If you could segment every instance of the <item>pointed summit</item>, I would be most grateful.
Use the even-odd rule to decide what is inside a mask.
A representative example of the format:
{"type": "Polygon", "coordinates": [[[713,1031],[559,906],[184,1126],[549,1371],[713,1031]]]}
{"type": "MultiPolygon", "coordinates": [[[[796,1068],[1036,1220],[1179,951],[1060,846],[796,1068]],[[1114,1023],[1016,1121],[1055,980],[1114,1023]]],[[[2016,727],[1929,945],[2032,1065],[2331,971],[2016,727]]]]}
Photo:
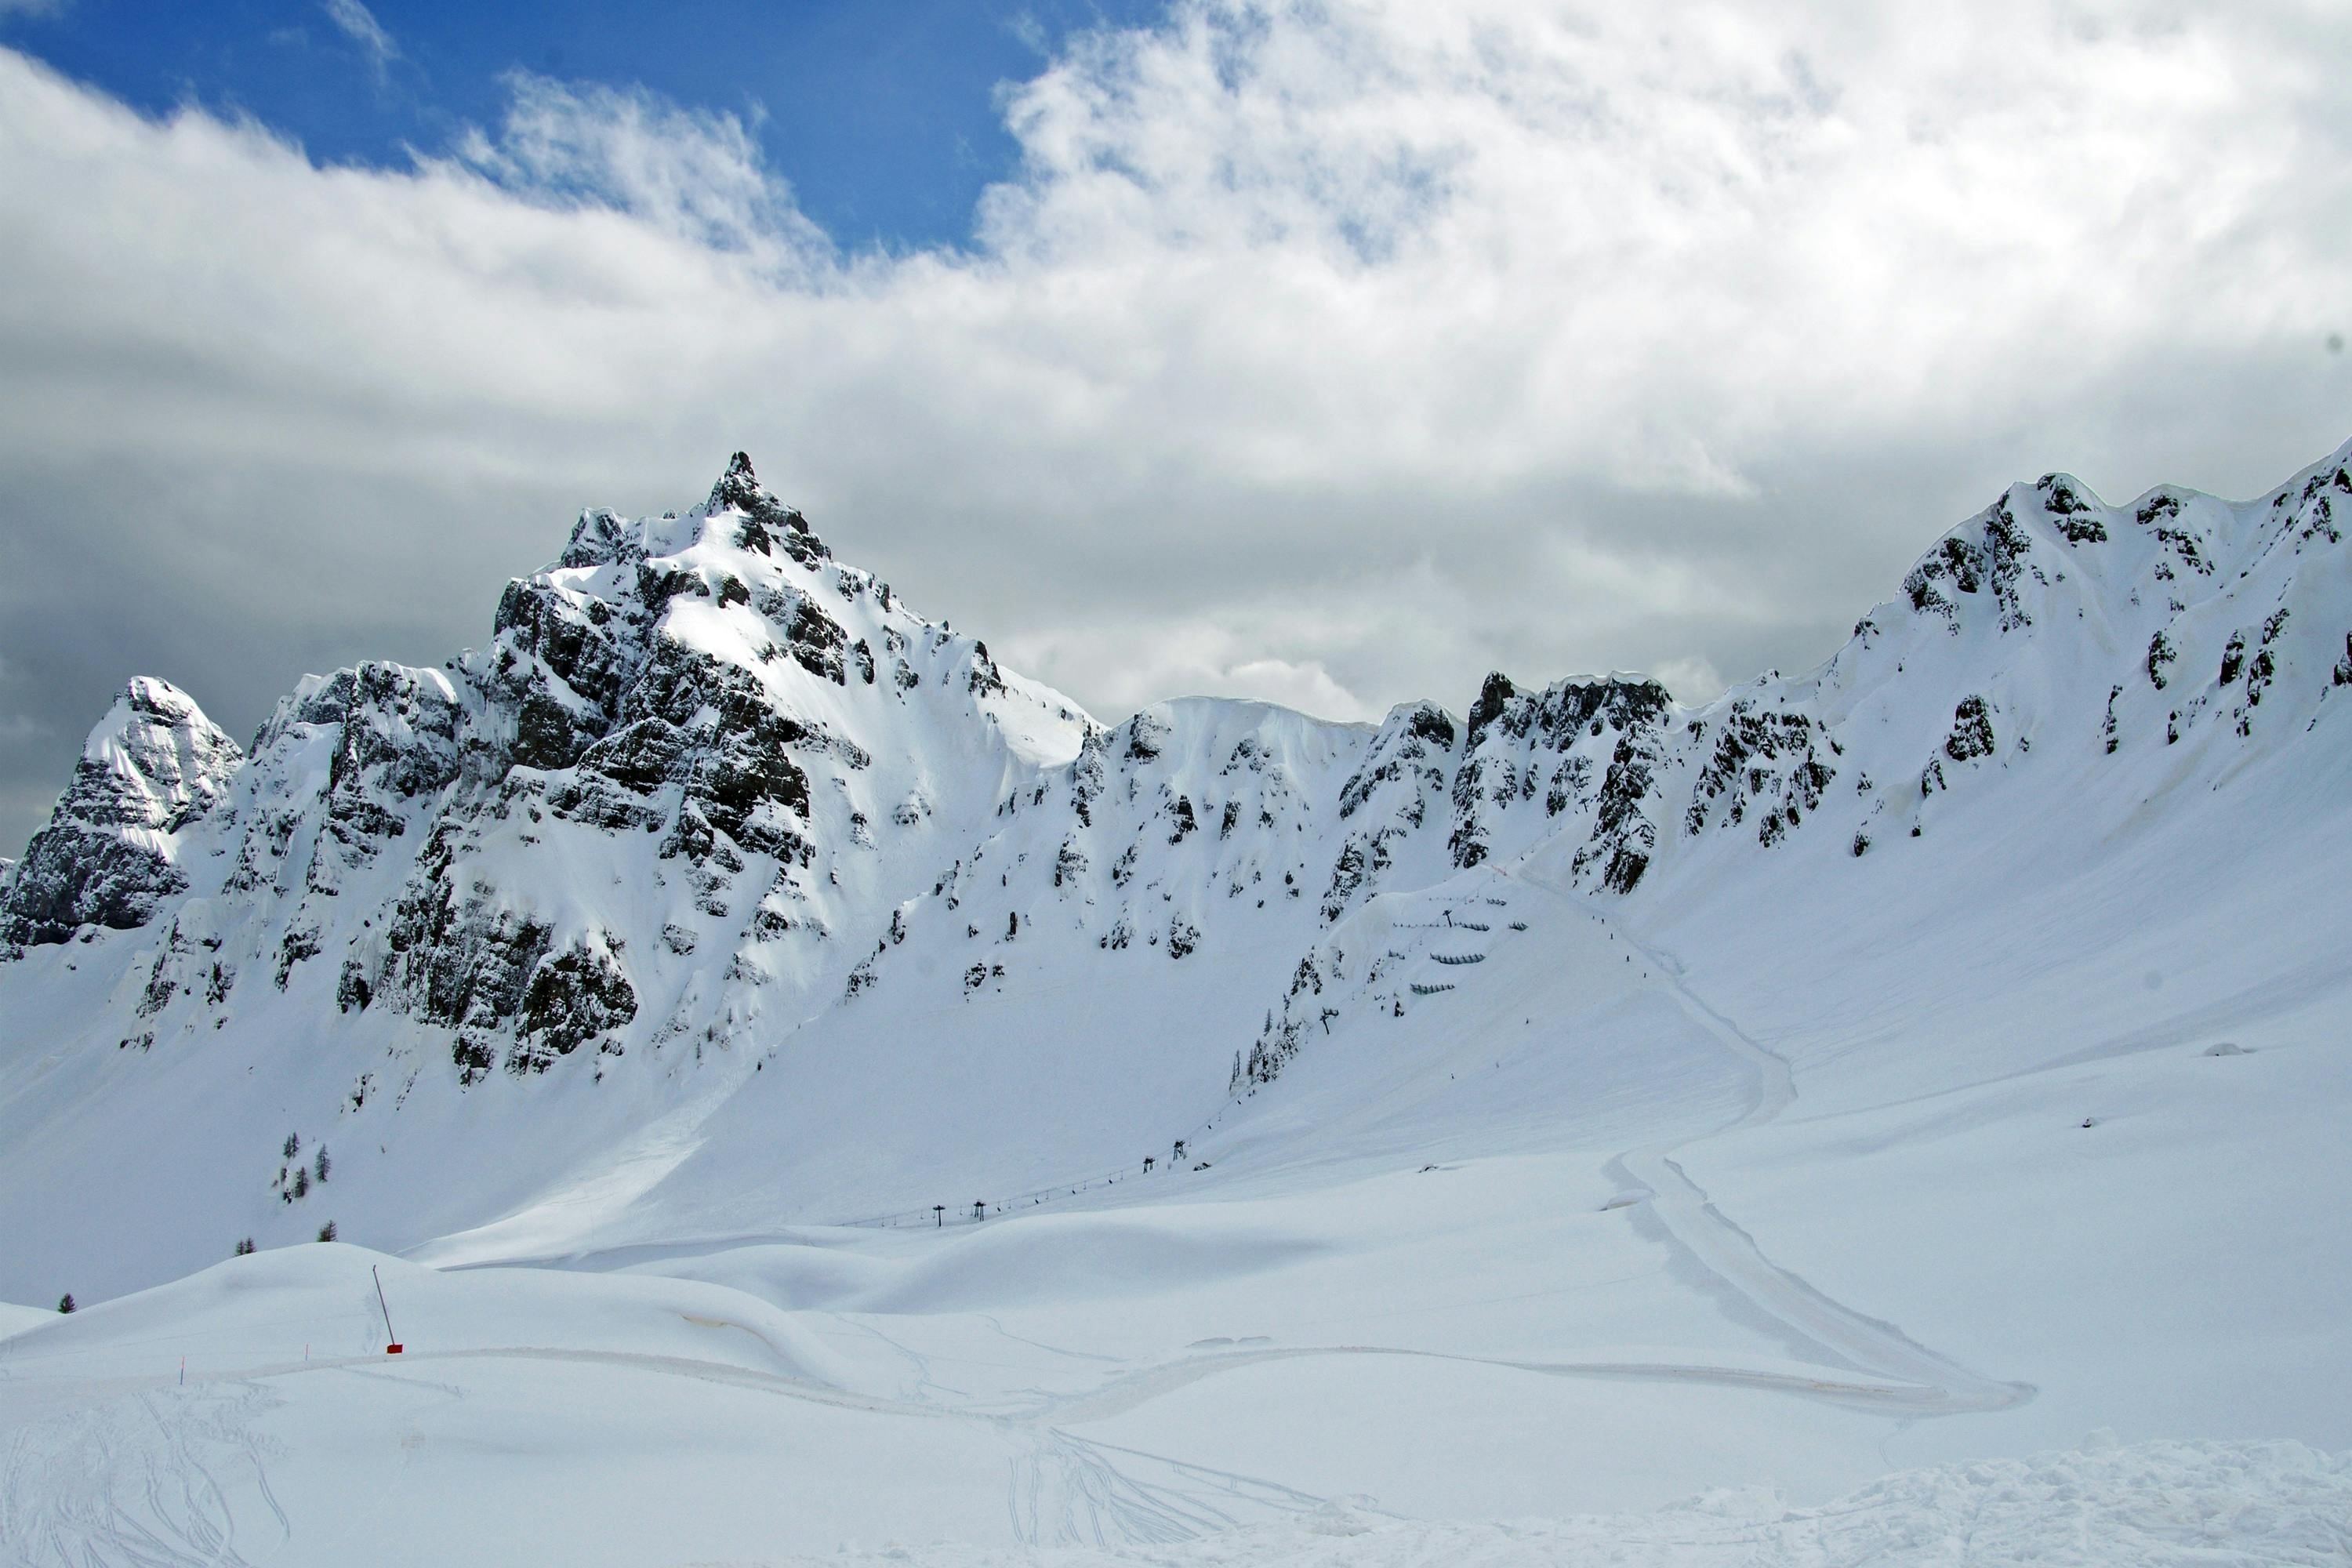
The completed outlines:
{"type": "Polygon", "coordinates": [[[731,510],[744,518],[734,536],[735,545],[771,555],[778,546],[806,566],[830,557],[830,552],[814,535],[803,513],[786,506],[760,483],[748,453],[739,450],[732,455],[727,469],[713,488],[705,511],[714,517],[731,510]]]}
{"type": "Polygon", "coordinates": [[[747,452],[737,450],[732,456],[726,470],[710,492],[709,508],[714,511],[730,509],[751,512],[764,496],[747,452]]]}
{"type": "Polygon", "coordinates": [[[244,757],[239,746],[208,720],[191,698],[163,680],[138,677],[131,680],[89,736],[70,784],[43,830],[33,837],[0,905],[0,943],[12,947],[65,942],[85,925],[127,930],[145,923],[160,901],[185,889],[188,880],[177,865],[177,835],[215,806],[244,757]]]}

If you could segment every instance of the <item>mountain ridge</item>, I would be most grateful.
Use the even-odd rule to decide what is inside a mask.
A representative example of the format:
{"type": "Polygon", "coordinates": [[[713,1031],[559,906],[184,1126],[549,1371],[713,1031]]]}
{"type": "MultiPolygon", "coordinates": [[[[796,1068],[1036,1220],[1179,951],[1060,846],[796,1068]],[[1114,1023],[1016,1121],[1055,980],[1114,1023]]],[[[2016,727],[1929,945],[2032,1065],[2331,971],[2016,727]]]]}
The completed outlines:
{"type": "MultiPolygon", "coordinates": [[[[303,681],[243,751],[164,682],[135,682],[100,726],[58,811],[0,890],[0,1063],[55,1062],[47,1088],[19,1073],[0,1106],[91,1156],[100,1134],[74,1125],[152,1064],[240,1126],[262,1106],[381,1147],[337,1180],[405,1242],[524,1212],[639,1149],[649,1187],[692,1159],[703,1129],[769,1065],[861,1127],[857,1080],[833,1073],[830,1041],[937,1062],[1029,1015],[1071,1020],[1031,1071],[1037,1087],[1088,1079],[1087,1038],[1164,1012],[1188,1023],[1114,1051],[1122,1068],[1071,1103],[1104,1103],[1105,1147],[1273,1083],[1303,1051],[1472,981],[1385,959],[1394,902],[1479,873],[1541,875],[1578,897],[1657,910],[1892,854],[2041,779],[2061,782],[2085,839],[2126,830],[2144,804],[2195,782],[2218,791],[2269,756],[2345,742],[2331,695],[2352,682],[2352,590],[2336,510],[2352,500],[2351,443],[2269,493],[2235,505],[2166,485],[2112,508],[2064,474],[2017,486],[1942,535],[1833,657],[1802,676],[1764,676],[1690,707],[1643,677],[1574,678],[1531,689],[1493,674],[1462,717],[1418,700],[1366,727],[1213,697],[1152,704],[1114,727],[997,665],[984,645],[908,612],[887,584],[842,563],[738,453],[700,506],[654,519],[583,510],[555,563],[507,587],[488,647],[434,670],[373,662],[303,681]],[[495,1125],[506,1169],[463,1192],[431,1168],[451,1150],[482,1154],[495,1125]]],[[[194,1182],[188,1205],[293,1222],[292,1165],[270,1159],[265,1174],[194,1182]]],[[[922,1084],[866,1158],[959,1108],[950,1089],[922,1084]]]]}

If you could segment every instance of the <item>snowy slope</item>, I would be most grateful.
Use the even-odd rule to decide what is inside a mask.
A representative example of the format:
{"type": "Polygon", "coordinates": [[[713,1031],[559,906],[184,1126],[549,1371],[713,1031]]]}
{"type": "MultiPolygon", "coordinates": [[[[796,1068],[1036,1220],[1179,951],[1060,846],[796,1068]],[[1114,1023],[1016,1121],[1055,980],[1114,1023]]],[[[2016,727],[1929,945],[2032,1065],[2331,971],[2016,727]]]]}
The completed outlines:
{"type": "Polygon", "coordinates": [[[326,1505],[396,1429],[415,1508],[591,1560],[779,1559],[878,1537],[1002,1546],[1202,1542],[1202,1560],[1567,1557],[1605,1541],[1641,1561],[1860,1561],[1975,1519],[2018,1550],[2058,1539],[2066,1487],[2145,1557],[2214,1541],[2251,1560],[2326,1561],[2343,1462],[2259,1438],[2352,1449],[2344,1038],[2352,586],[2337,510],[2352,500],[2352,446],[2249,503],[2164,489],[2108,508],[2063,475],[2016,487],[1940,540],[1825,666],[1687,709],[1640,677],[1486,685],[1460,714],[1416,702],[1368,728],[1214,699],[1160,703],[1106,730],[843,565],[738,462],[700,508],[637,523],[585,513],[557,566],[509,587],[492,647],[433,672],[374,665],[305,683],[243,753],[160,682],[133,685],[0,900],[0,1297],[90,1309],[0,1344],[0,1419],[43,1466],[0,1484],[0,1521],[139,1517],[135,1428],[220,1444],[247,1489],[171,1530],[279,1532],[305,1556],[430,1555],[446,1538],[326,1505]],[[419,1306],[412,1363],[372,1357],[364,1260],[419,1306]],[[1769,1487],[1809,1510],[1901,1465],[1946,1465],[1808,1515],[1750,1499],[1593,1521],[1720,1487],[1769,1487]],[[1532,1517],[1559,1525],[1455,1535],[1407,1521],[1532,1517]],[[2101,1427],[2143,1447],[2045,1458],[2101,1427]],[[328,1219],[383,1258],[304,1242],[328,1219]]]}
{"type": "MultiPolygon", "coordinates": [[[[0,1536],[22,1560],[39,1562],[488,1561],[973,1563],[1581,1562],[1799,1564],[1990,1561],[2326,1563],[2339,1561],[2352,1459],[2290,1441],[2120,1444],[2111,1432],[2065,1450],[1906,1472],[1810,1502],[1758,1485],[1644,1509],[1640,1485],[1581,1514],[1497,1523],[1426,1519],[1411,1507],[1310,1491],[1249,1471],[1240,1455],[1210,1466],[1153,1455],[1106,1426],[1105,1408],[1172,1397],[1242,1352],[1206,1343],[1139,1378],[1108,1376],[984,1320],[846,1317],[779,1309],[735,1287],[655,1276],[428,1271],[351,1247],[312,1247],[233,1263],[0,1342],[11,1442],[0,1472],[0,1536]],[[409,1346],[398,1360],[379,1354],[378,1277],[409,1346]]],[[[1628,1440],[1712,1447],[1732,1411],[1685,1403],[1657,1433],[1632,1415],[1658,1391],[1599,1381],[1584,1416],[1615,1429],[1615,1458],[1596,1444],[1601,1471],[1623,1468],[1628,1440]]],[[[1528,1385],[1565,1382],[1489,1366],[1471,1387],[1492,1421],[1521,1428],[1528,1385]]],[[[1276,1408],[1226,1382],[1232,1448],[1276,1408]]],[[[1477,1456],[1424,1443],[1410,1466],[1433,1479],[1470,1470],[1477,1456]]],[[[1373,1447],[1334,1422],[1321,1445],[1328,1467],[1360,1460],[1373,1447]]],[[[1438,1436],[1452,1419],[1441,1397],[1424,1405],[1438,1436]]],[[[1465,1362],[1423,1363],[1461,1384],[1465,1362]]]]}

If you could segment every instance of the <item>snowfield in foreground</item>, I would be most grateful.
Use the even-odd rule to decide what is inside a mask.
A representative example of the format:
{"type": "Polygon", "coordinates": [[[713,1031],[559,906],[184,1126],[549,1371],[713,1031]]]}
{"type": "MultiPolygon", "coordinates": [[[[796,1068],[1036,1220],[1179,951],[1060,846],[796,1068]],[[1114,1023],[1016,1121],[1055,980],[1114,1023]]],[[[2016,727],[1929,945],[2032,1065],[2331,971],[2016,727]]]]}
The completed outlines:
{"type": "Polygon", "coordinates": [[[377,664],[306,681],[245,750],[162,681],[135,681],[96,730],[49,828],[0,878],[0,1296],[82,1310],[0,1309],[0,1553],[26,1563],[2343,1563],[2352,1543],[2351,1121],[2352,594],[2352,446],[2249,503],[2168,489],[2109,508],[2059,474],[2011,489],[1941,541],[1828,664],[1688,710],[1641,679],[1486,683],[1464,716],[1409,703],[1375,729],[1208,699],[1160,704],[1109,730],[845,565],[737,459],[701,508],[653,520],[583,514],[558,565],[509,586],[491,647],[431,671],[377,664]]]}
{"type": "MultiPolygon", "coordinates": [[[[521,1562],[583,1563],[1093,1564],[1830,1564],[2045,1562],[2097,1564],[2339,1563],[2352,1537],[2352,1459],[2293,1442],[2122,1442],[2099,1431],[2072,1448],[1903,1471],[1825,1502],[1793,1501],[1771,1488],[1723,1489],[1637,1510],[1471,1523],[1400,1516],[1364,1496],[1321,1495],[1228,1467],[1141,1451],[1118,1419],[1183,1386],[1297,1357],[1330,1364],[1396,1419],[1388,1429],[1293,1412],[1300,1444],[1284,1468],[1422,1475],[1459,1501],[1467,1469],[1517,1462],[1531,1479],[1568,1466],[1567,1495],[1638,1497],[1676,1447],[1708,1447],[1744,1420],[1767,1442],[1823,1431],[1764,1401],[1634,1373],[1520,1366],[1468,1354],[1210,1339],[1156,1363],[1047,1345],[992,1314],[917,1318],[782,1311],[739,1289],[659,1276],[490,1269],[442,1272],[328,1245],[222,1265],[192,1280],[17,1331],[0,1344],[9,1422],[0,1479],[0,1535],[18,1562],[147,1563],[521,1562]],[[380,1276],[411,1346],[398,1359],[381,1354],[380,1276]],[[1401,1364],[1428,1354],[1438,1377],[1401,1364]]],[[[1235,1427],[1263,1427],[1290,1399],[1255,1400],[1246,1387],[1217,1401],[1235,1427]]],[[[1082,1306],[1070,1314],[1107,1343],[1121,1331],[1082,1306]]],[[[1327,1403],[1343,1384],[1308,1381],[1289,1393],[1327,1403]]],[[[1264,1431],[1234,1431],[1228,1449],[1269,1440],[1264,1431]]],[[[778,1258],[736,1263],[778,1279],[778,1258]]]]}
{"type": "Polygon", "coordinates": [[[1213,1565],[1286,1564],[1297,1568],[1530,1568],[1549,1564],[1676,1568],[1857,1568],[1866,1564],[2070,1563],[2163,1568],[2230,1564],[2333,1564],[2345,1561],[2352,1509],[2352,1456],[2326,1456],[2292,1442],[2234,1445],[2162,1443],[2121,1447],[2103,1433],[2075,1450],[1900,1473],[1822,1507],[1792,1509],[1772,1492],[1720,1492],[1650,1512],[1489,1524],[1426,1524],[1338,1504],[1294,1522],[1222,1532],[1171,1547],[1027,1551],[886,1546],[779,1562],[844,1568],[887,1562],[925,1568],[1210,1568],[1213,1565]]]}

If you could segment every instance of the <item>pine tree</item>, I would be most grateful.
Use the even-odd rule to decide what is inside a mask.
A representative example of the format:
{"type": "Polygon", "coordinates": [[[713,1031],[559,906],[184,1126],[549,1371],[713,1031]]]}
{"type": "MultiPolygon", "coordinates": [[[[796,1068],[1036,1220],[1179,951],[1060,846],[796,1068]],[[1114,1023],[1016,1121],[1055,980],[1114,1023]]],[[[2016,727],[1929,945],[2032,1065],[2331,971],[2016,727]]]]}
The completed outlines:
{"type": "Polygon", "coordinates": [[[319,1231],[317,1239],[320,1242],[335,1242],[338,1237],[337,1226],[333,1221],[330,1220],[319,1231]]]}
{"type": "Polygon", "coordinates": [[[58,1309],[59,1314],[71,1314],[77,1310],[77,1304],[72,1294],[68,1292],[61,1297],[58,1309]]]}
{"type": "Polygon", "coordinates": [[[282,1146],[282,1154],[285,1159],[290,1161],[298,1155],[299,1149],[299,1134],[290,1133],[282,1146]]]}
{"type": "Polygon", "coordinates": [[[234,1250],[235,1256],[242,1257],[254,1254],[257,1249],[255,1240],[250,1237],[241,1239],[236,1243],[234,1250]]]}
{"type": "Polygon", "coordinates": [[[315,1178],[318,1183],[324,1184],[329,1178],[331,1164],[329,1155],[323,1145],[318,1149],[315,1163],[315,1178]]]}
{"type": "Polygon", "coordinates": [[[296,1167],[292,1181],[292,1194],[297,1199],[307,1197],[310,1183],[308,1169],[303,1167],[296,1167]]]}

